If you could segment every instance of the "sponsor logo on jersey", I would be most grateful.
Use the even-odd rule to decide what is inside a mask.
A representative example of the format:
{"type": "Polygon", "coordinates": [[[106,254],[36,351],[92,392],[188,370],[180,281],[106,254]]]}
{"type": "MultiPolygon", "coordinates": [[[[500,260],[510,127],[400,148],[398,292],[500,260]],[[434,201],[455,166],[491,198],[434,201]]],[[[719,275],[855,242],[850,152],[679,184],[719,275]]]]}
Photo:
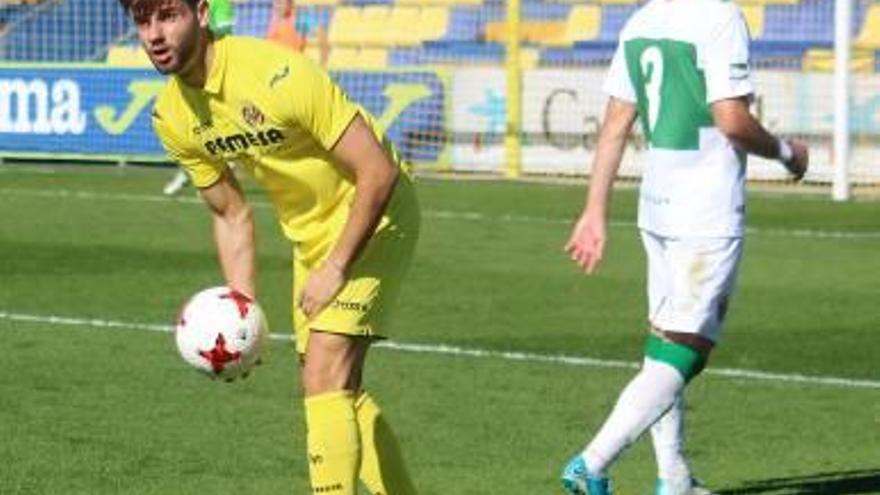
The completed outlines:
{"type": "Polygon", "coordinates": [[[238,133],[213,139],[204,143],[205,148],[211,156],[226,153],[237,153],[245,151],[253,147],[265,147],[283,142],[285,138],[284,134],[281,130],[274,128],[257,132],[238,133]]]}

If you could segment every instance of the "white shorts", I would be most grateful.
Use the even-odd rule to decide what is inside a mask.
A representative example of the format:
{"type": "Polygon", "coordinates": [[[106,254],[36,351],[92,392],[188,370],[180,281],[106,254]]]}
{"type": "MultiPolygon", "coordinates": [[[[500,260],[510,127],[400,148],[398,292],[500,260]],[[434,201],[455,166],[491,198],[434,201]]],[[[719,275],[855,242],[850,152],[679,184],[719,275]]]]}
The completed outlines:
{"type": "Polygon", "coordinates": [[[742,237],[724,238],[668,238],[643,230],[641,234],[648,261],[648,281],[649,321],[658,330],[698,334],[715,342],[719,340],[730,297],[733,291],[743,247],[742,237]]]}

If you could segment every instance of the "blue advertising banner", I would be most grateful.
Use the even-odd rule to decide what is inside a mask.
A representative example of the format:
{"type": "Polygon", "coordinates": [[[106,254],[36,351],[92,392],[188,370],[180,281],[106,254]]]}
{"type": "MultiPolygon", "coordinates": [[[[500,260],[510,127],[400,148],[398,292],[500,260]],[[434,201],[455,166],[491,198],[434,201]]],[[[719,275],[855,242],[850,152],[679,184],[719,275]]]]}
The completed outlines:
{"type": "MultiPolygon", "coordinates": [[[[115,68],[96,66],[0,66],[0,155],[12,156],[77,157],[164,160],[164,152],[152,131],[150,113],[155,97],[164,85],[164,78],[151,70],[115,68]]],[[[443,134],[447,93],[440,75],[434,71],[390,72],[358,71],[333,73],[334,77],[350,96],[375,116],[405,157],[418,161],[436,161],[443,149],[443,140],[435,138],[443,134]]]]}

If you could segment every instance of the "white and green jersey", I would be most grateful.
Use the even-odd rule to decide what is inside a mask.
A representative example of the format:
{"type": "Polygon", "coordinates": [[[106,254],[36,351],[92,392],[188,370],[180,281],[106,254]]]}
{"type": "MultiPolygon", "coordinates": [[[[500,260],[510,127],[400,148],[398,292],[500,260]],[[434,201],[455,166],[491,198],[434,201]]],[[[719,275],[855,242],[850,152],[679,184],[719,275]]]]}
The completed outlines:
{"type": "Polygon", "coordinates": [[[719,237],[740,236],[743,232],[745,193],[745,158],[714,125],[710,105],[715,101],[753,94],[753,87],[749,67],[749,34],[741,13],[733,2],[725,0],[651,0],[631,17],[621,32],[619,44],[611,65],[604,89],[609,95],[635,104],[648,146],[641,187],[639,210],[639,227],[659,235],[671,237],[719,237]]]}

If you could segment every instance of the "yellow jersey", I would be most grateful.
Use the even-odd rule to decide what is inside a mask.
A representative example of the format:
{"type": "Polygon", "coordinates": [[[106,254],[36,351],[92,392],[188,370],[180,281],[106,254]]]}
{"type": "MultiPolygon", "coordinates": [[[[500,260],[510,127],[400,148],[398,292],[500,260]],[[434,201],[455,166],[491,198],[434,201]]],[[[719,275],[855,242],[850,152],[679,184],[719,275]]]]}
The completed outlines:
{"type": "MultiPolygon", "coordinates": [[[[271,42],[253,38],[227,36],[214,41],[214,60],[203,88],[190,87],[176,77],[171,77],[157,99],[153,114],[154,129],[170,157],[185,169],[196,187],[207,187],[218,181],[229,163],[246,168],[265,188],[274,204],[284,235],[294,242],[296,256],[307,265],[317,262],[329,251],[348,217],[348,210],[354,194],[354,181],[333,160],[329,152],[356,115],[360,114],[372,129],[392,160],[402,169],[397,187],[410,187],[411,176],[393,146],[368,112],[350,100],[324,71],[304,56],[271,42]]],[[[418,207],[392,198],[377,230],[394,223],[394,216],[401,208],[418,207]]]]}

